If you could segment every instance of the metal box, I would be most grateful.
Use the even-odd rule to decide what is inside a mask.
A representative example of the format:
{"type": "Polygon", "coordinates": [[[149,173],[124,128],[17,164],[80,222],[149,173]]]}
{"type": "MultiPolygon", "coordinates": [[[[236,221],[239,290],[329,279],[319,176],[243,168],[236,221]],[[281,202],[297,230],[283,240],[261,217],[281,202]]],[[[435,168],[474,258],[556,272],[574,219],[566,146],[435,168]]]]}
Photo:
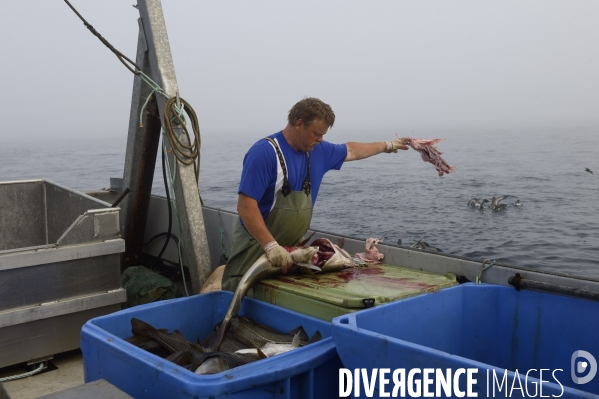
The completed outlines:
{"type": "Polygon", "coordinates": [[[126,297],[126,292],[119,286],[120,268],[120,253],[124,252],[124,240],[120,238],[119,209],[79,192],[45,180],[0,182],[0,298],[0,367],[39,359],[79,347],[79,335],[82,325],[91,318],[119,310],[126,297]]]}

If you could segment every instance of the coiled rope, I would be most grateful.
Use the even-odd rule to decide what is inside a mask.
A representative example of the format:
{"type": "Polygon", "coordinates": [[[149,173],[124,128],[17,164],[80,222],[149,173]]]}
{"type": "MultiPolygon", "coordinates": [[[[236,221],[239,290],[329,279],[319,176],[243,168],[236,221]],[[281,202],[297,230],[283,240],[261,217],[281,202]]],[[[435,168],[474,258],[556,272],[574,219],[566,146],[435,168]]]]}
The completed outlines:
{"type": "Polygon", "coordinates": [[[177,160],[185,165],[194,165],[194,170],[197,183],[199,179],[199,167],[200,163],[199,152],[201,144],[198,118],[190,104],[182,98],[178,96],[169,98],[162,88],[147,75],[143,73],[141,67],[110,44],[92,25],[88,23],[76,9],[72,6],[68,0],[63,0],[80,19],[89,31],[95,36],[110,50],[116,55],[119,60],[129,71],[138,76],[152,89],[146,100],[142,106],[140,114],[140,127],[143,126],[142,121],[143,112],[153,94],[158,93],[167,99],[164,110],[164,129],[173,153],[177,160]],[[183,115],[184,110],[188,114],[194,134],[194,141],[191,141],[189,133],[183,115]],[[175,125],[181,127],[187,139],[188,144],[182,141],[175,133],[175,125]]]}
{"type": "Polygon", "coordinates": [[[199,151],[201,143],[198,118],[195,112],[189,103],[180,97],[179,100],[182,106],[177,108],[177,99],[174,97],[167,100],[165,107],[165,112],[164,119],[165,127],[164,131],[168,139],[174,154],[178,161],[185,165],[193,165],[197,182],[199,178],[199,151]],[[189,117],[195,140],[191,140],[185,121],[182,114],[184,108],[189,117]],[[181,127],[187,139],[189,145],[183,142],[175,133],[175,128],[172,123],[181,127]]]}

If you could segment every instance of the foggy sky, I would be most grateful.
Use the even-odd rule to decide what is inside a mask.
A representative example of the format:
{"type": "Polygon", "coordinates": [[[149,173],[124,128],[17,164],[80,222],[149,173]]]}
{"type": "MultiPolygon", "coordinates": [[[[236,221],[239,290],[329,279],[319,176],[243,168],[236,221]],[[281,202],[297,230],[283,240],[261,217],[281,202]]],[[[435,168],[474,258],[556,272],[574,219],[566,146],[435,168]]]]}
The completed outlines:
{"type": "MultiPolygon", "coordinates": [[[[315,96],[332,105],[337,117],[335,129],[362,129],[366,139],[369,131],[389,129],[390,133],[419,129],[579,127],[599,127],[599,2],[595,1],[273,1],[166,1],[163,7],[181,96],[191,103],[198,114],[203,135],[262,132],[267,135],[284,127],[289,108],[304,96],[315,96]]],[[[90,33],[62,0],[3,1],[0,17],[0,41],[2,84],[0,91],[1,137],[127,136],[133,75],[90,33]]],[[[112,0],[94,1],[72,0],[72,4],[106,39],[130,58],[135,59],[138,29],[135,1],[112,0]]]]}

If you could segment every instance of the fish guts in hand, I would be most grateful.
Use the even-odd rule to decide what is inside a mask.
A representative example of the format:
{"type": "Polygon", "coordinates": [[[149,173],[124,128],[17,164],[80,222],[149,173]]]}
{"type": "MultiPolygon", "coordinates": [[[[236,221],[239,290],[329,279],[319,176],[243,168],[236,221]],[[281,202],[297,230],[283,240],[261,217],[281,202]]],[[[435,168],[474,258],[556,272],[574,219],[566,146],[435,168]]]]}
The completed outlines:
{"type": "Polygon", "coordinates": [[[441,157],[442,153],[433,146],[445,139],[425,139],[407,138],[407,145],[408,145],[420,153],[423,160],[434,165],[440,176],[451,173],[455,168],[455,166],[451,166],[441,157]]]}
{"type": "Polygon", "coordinates": [[[407,144],[409,144],[410,140],[409,138],[400,138],[398,137],[397,139],[390,141],[385,142],[385,148],[384,152],[389,153],[397,153],[398,148],[399,149],[404,150],[408,150],[407,144]]]}

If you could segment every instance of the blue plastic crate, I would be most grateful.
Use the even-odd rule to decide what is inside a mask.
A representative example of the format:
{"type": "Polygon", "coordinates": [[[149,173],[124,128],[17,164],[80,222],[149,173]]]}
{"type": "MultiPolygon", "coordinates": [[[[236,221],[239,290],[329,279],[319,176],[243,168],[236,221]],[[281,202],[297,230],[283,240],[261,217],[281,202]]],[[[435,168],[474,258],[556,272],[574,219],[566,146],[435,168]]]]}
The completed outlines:
{"type": "Polygon", "coordinates": [[[331,337],[331,324],[320,320],[249,298],[244,299],[240,314],[277,329],[287,331],[301,325],[310,336],[318,330],[323,335],[323,340],[296,350],[252,363],[218,374],[201,376],[127,343],[124,338],[131,336],[131,318],[136,317],[153,325],[158,328],[179,329],[190,342],[205,338],[223,318],[232,298],[232,292],[214,292],[206,294],[143,305],[91,320],[83,326],[81,334],[85,382],[104,379],[136,398],[328,398],[337,396],[338,369],[342,366],[331,337]]]}
{"type": "MultiPolygon", "coordinates": [[[[599,361],[599,302],[551,294],[528,291],[517,291],[511,287],[466,284],[437,292],[383,305],[357,313],[338,317],[333,320],[333,337],[344,367],[349,369],[366,368],[370,377],[373,368],[405,369],[406,373],[415,368],[441,369],[478,368],[474,390],[481,397],[491,396],[495,385],[495,397],[505,397],[506,389],[499,393],[499,384],[494,385],[493,370],[500,382],[505,374],[512,397],[522,397],[521,393],[532,396],[539,383],[539,369],[550,369],[543,374],[543,396],[560,395],[564,385],[562,398],[572,397],[599,398],[599,372],[589,383],[575,384],[571,375],[572,368],[585,358],[572,359],[574,351],[585,350],[599,361]],[[525,374],[533,368],[538,371],[529,373],[529,378],[525,381],[525,374]],[[523,389],[518,391],[518,377],[523,389]],[[490,378],[487,385],[487,370],[490,378]],[[513,383],[516,389],[510,390],[513,383]]],[[[587,362],[588,368],[576,377],[588,376],[592,366],[587,362]]],[[[464,392],[466,379],[463,374],[458,385],[464,392]]],[[[385,387],[390,391],[395,385],[391,384],[385,387]]],[[[378,397],[378,384],[373,397],[378,397]]],[[[435,382],[429,389],[435,389],[435,382]]]]}

